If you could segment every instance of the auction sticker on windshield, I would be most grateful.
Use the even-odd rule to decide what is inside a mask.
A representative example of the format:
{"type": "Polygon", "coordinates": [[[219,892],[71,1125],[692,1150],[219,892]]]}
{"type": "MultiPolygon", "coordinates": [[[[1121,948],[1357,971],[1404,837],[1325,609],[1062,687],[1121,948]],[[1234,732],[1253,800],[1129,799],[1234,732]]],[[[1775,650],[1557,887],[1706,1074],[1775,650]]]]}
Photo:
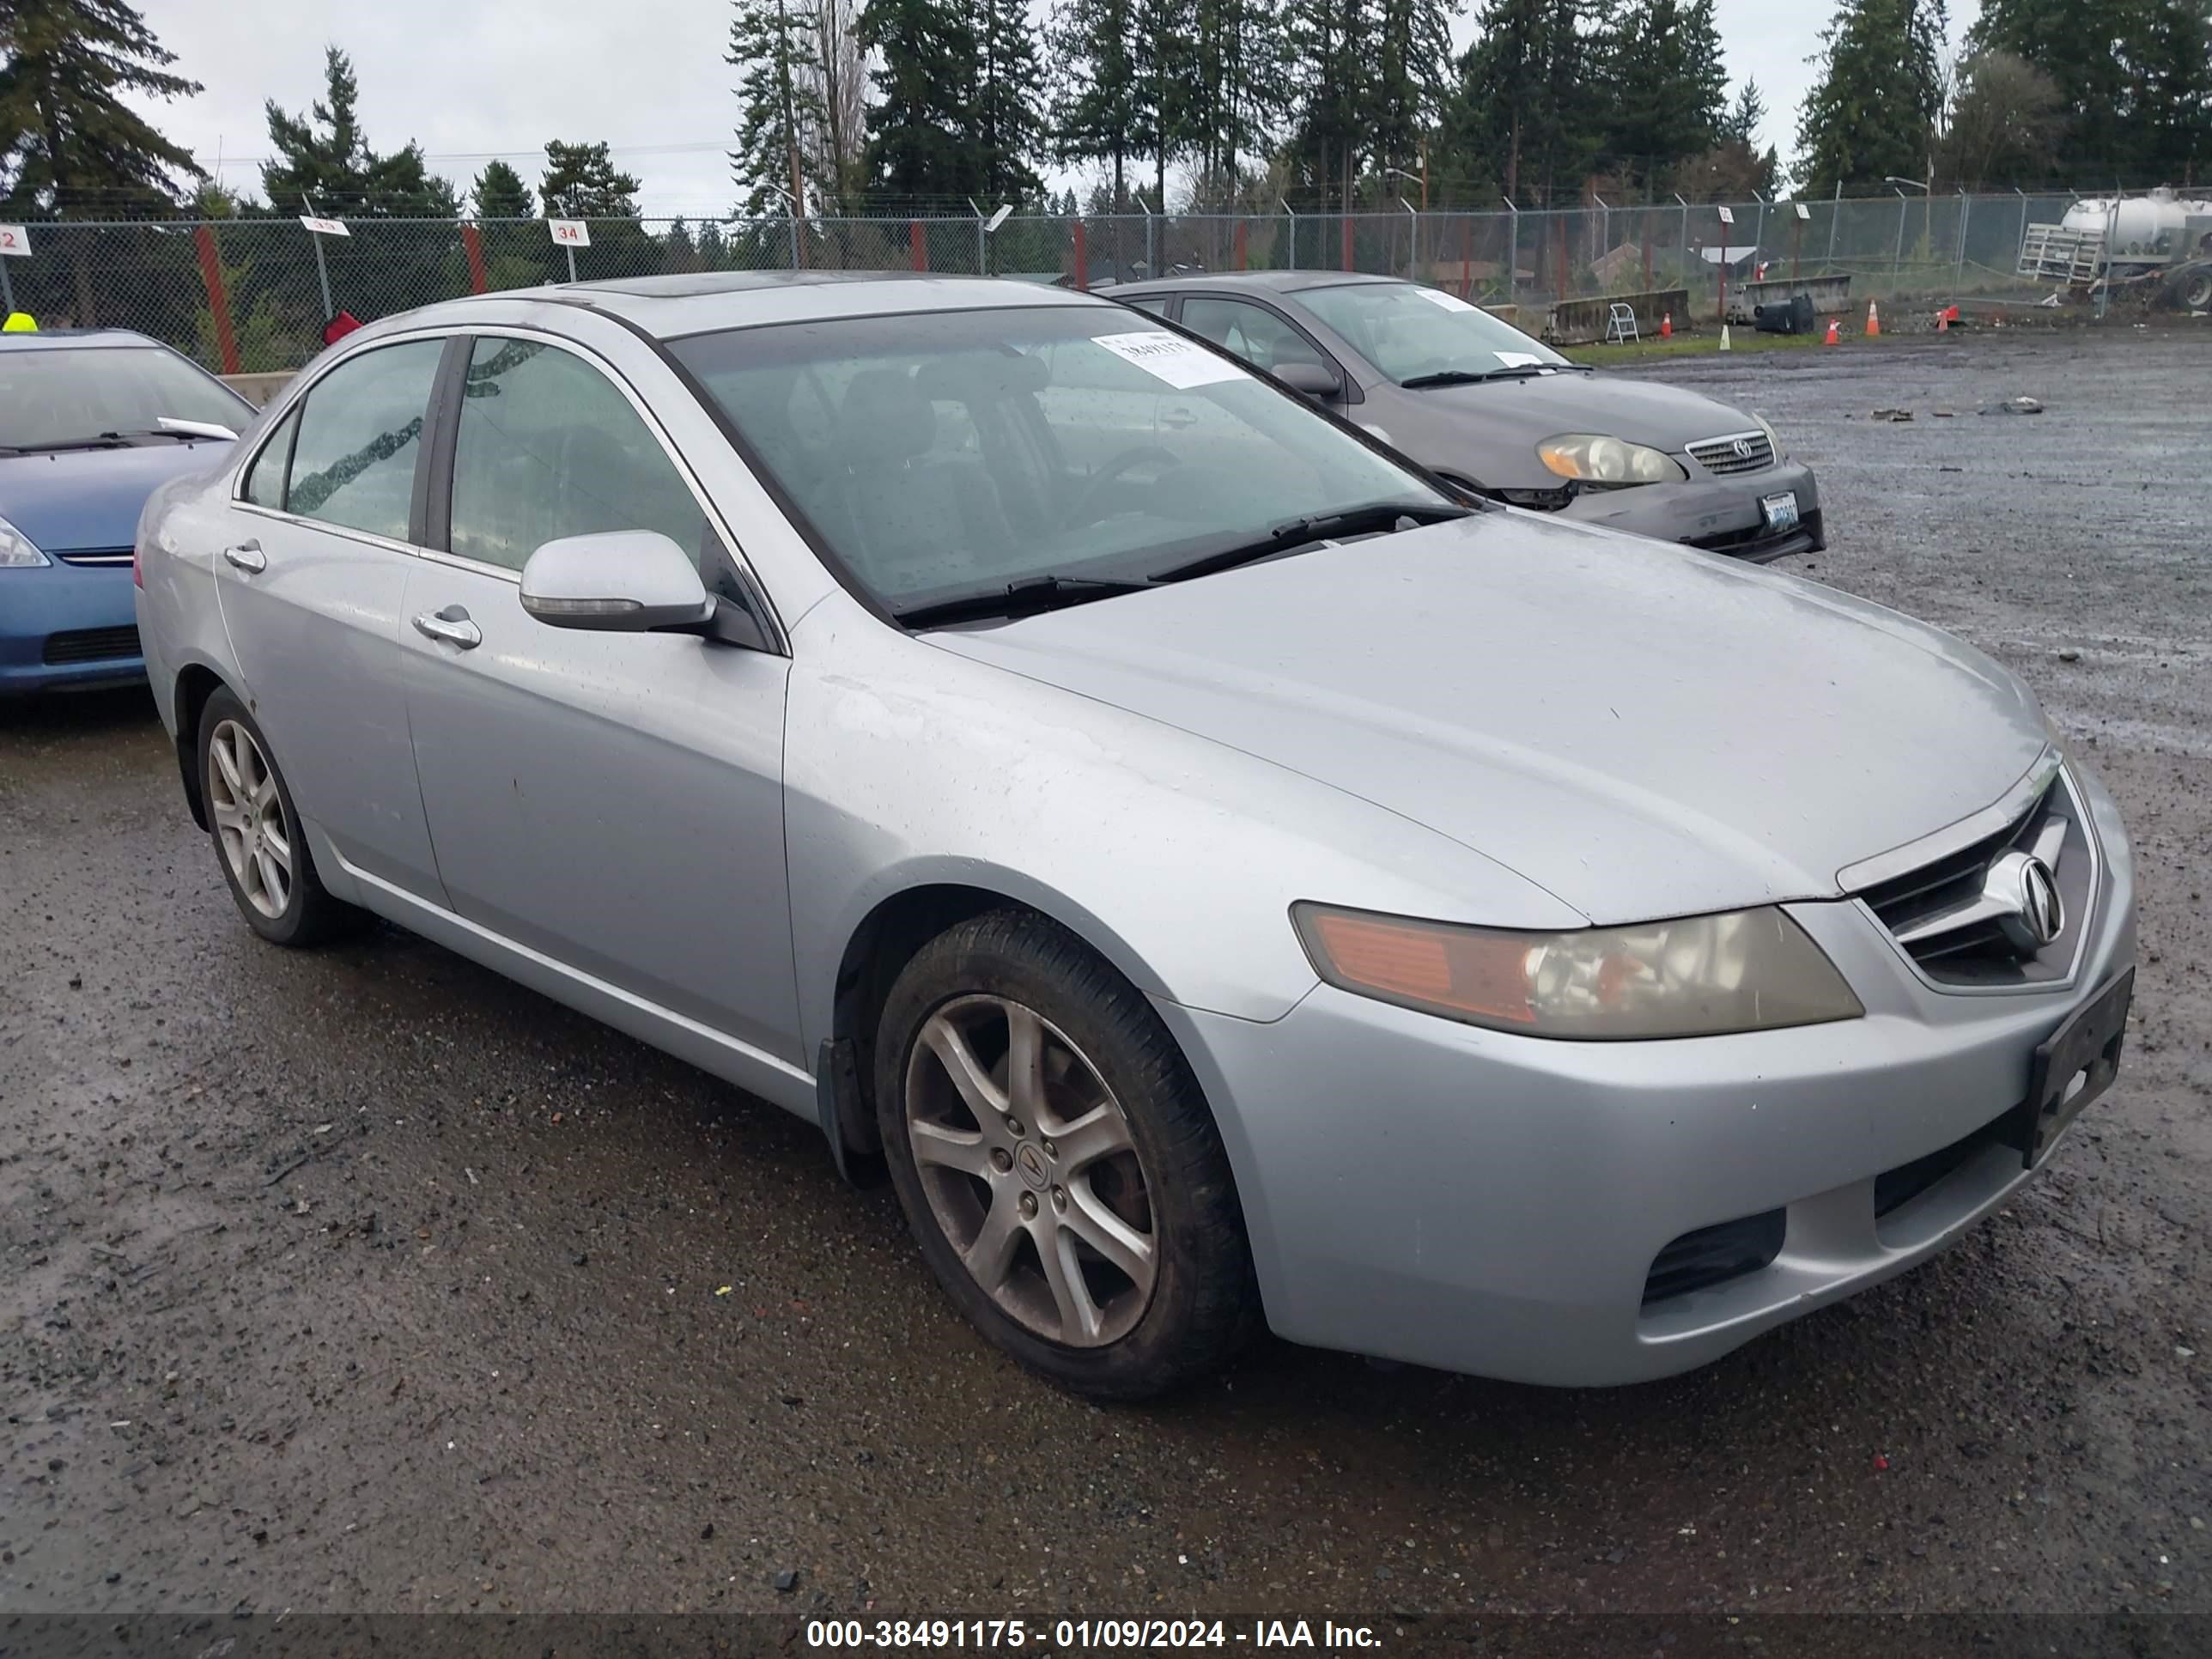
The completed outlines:
{"type": "Polygon", "coordinates": [[[1146,331],[1097,336],[1095,343],[1180,390],[1246,378],[1243,372],[1234,364],[1194,343],[1170,333],[1146,331]]]}

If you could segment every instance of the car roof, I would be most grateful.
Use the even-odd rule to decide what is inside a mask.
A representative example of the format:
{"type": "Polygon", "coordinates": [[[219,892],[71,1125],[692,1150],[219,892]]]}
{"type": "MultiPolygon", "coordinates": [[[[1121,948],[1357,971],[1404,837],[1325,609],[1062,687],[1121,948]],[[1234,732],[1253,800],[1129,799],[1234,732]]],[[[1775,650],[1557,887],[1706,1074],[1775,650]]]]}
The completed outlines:
{"type": "Polygon", "coordinates": [[[1328,287],[1358,284],[1403,283],[1404,278],[1334,270],[1273,270],[1218,273],[1208,272],[1097,286],[1092,292],[1117,300],[1155,293],[1175,292],[1205,289],[1232,293],[1289,293],[1328,287]]]}
{"type": "Polygon", "coordinates": [[[890,270],[757,270],[664,275],[500,291],[433,305],[411,315],[417,322],[458,323],[488,302],[520,300],[581,305],[612,314],[659,338],[769,324],[956,310],[1103,304],[1086,295],[1039,282],[890,270]]]}
{"type": "Polygon", "coordinates": [[[0,350],[47,350],[124,346],[167,349],[161,343],[134,331],[114,328],[84,329],[65,327],[13,333],[0,333],[0,350]]]}

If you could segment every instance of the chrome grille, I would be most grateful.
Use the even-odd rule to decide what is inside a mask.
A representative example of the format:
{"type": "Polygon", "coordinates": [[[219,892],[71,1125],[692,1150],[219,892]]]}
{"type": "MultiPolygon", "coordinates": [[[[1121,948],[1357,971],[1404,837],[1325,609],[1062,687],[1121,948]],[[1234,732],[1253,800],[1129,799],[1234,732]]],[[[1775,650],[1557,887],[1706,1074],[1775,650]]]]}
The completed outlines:
{"type": "Polygon", "coordinates": [[[2081,804],[2062,770],[2023,812],[1991,833],[1856,892],[1929,978],[1947,985],[1977,988],[2029,984],[2063,979],[2072,969],[2096,894],[2095,854],[2081,804]],[[2056,937],[2039,950],[2026,952],[2008,938],[2002,924],[2008,912],[1984,895],[1991,866],[2014,853],[2033,854],[2051,868],[2063,904],[2063,921],[2056,937]]]}
{"type": "Polygon", "coordinates": [[[128,566],[133,562],[133,550],[128,546],[118,549],[95,549],[57,551],[55,556],[65,563],[81,566],[128,566]]]}
{"type": "Polygon", "coordinates": [[[1697,441],[1686,446],[1688,453],[1711,474],[1728,475],[1763,470],[1773,464],[1774,457],[1771,441],[1763,431],[1753,431],[1697,441]]]}

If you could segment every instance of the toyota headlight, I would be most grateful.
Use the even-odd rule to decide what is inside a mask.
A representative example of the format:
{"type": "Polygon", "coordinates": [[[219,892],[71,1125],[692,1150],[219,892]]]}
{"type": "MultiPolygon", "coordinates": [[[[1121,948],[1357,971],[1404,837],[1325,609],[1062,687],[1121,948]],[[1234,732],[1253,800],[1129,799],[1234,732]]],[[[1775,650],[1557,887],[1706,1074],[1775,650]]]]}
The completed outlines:
{"type": "Polygon", "coordinates": [[[1767,438],[1773,459],[1778,461],[1786,459],[1786,453],[1783,443],[1775,429],[1765,417],[1754,413],[1752,417],[1759,428],[1767,438]]]}
{"type": "Polygon", "coordinates": [[[1864,1008],[1825,954],[1784,911],[1771,907],[1629,926],[1554,933],[1506,931],[1421,921],[1302,902],[1292,907],[1292,918],[1316,973],[1340,989],[1458,1021],[1527,1036],[1589,1040],[1679,1038],[1783,1028],[1862,1017],[1864,1008]]]}
{"type": "Polygon", "coordinates": [[[43,552],[25,536],[3,519],[0,519],[0,569],[47,565],[50,562],[43,552]]]}
{"type": "Polygon", "coordinates": [[[1546,467],[1555,475],[1603,489],[1685,480],[1687,475],[1679,464],[1662,451],[1606,435],[1567,434],[1547,438],[1537,446],[1537,453],[1546,467]]]}

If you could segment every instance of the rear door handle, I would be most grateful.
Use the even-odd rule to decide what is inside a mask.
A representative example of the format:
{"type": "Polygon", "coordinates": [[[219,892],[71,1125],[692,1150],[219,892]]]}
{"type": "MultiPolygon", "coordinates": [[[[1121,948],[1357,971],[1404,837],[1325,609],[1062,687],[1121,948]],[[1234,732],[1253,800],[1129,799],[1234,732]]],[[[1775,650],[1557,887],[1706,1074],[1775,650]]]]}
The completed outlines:
{"type": "Polygon", "coordinates": [[[223,550],[223,558],[236,568],[248,574],[257,574],[265,569],[267,562],[257,539],[251,539],[223,550]]]}
{"type": "Polygon", "coordinates": [[[462,649],[472,649],[481,643],[483,635],[479,628],[471,620],[465,608],[456,603],[438,612],[417,614],[411,622],[417,631],[429,638],[446,641],[462,649]]]}

